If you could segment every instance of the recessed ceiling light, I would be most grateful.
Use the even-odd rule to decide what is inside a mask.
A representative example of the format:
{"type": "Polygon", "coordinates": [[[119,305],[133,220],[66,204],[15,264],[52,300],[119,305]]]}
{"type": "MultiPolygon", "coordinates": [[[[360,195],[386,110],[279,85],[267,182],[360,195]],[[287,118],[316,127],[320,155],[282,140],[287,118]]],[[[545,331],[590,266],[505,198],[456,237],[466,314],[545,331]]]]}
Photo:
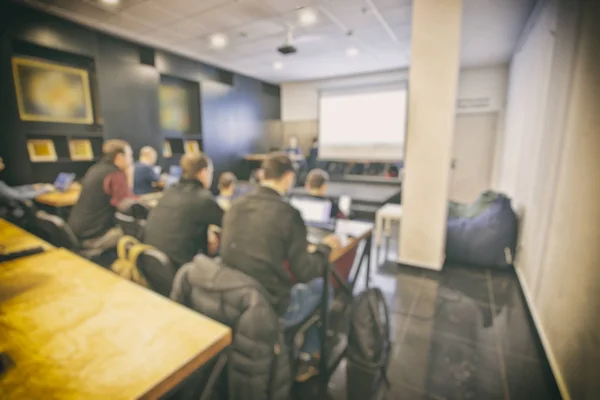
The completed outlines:
{"type": "Polygon", "coordinates": [[[210,36],[210,46],[215,49],[221,49],[227,46],[229,41],[228,37],[224,34],[220,33],[216,33],[210,36]]]}
{"type": "Polygon", "coordinates": [[[359,54],[359,50],[355,47],[350,47],[346,49],[346,55],[350,57],[354,57],[358,55],[359,54]]]}
{"type": "Polygon", "coordinates": [[[121,1],[119,0],[102,0],[103,3],[110,5],[116,5],[121,1]]]}
{"type": "Polygon", "coordinates": [[[309,8],[301,8],[298,12],[298,21],[300,25],[305,26],[309,26],[314,24],[317,20],[317,15],[315,11],[313,9],[309,8]]]}
{"type": "Polygon", "coordinates": [[[277,61],[273,63],[273,68],[277,70],[281,70],[283,67],[283,63],[281,61],[277,61]]]}

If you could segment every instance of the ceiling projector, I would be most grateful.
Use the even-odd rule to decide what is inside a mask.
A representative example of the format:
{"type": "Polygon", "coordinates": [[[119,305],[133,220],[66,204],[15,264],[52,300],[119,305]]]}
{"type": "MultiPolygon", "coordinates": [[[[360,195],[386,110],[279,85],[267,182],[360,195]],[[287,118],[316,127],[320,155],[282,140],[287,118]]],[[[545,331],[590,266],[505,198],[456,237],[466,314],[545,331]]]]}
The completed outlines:
{"type": "Polygon", "coordinates": [[[277,51],[283,55],[287,55],[296,53],[297,52],[297,48],[293,45],[293,39],[291,29],[287,31],[285,43],[281,46],[277,48],[277,51]]]}
{"type": "Polygon", "coordinates": [[[293,54],[297,52],[297,48],[294,46],[290,44],[286,44],[277,48],[277,51],[282,54],[285,55],[293,54]]]}

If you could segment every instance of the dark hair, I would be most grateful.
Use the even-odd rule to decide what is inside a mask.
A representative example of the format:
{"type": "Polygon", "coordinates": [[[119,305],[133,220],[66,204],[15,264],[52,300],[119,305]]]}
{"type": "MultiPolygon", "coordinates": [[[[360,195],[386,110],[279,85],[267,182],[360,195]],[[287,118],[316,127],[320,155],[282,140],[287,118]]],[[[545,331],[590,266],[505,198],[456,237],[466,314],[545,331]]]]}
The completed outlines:
{"type": "Polygon", "coordinates": [[[181,157],[180,164],[182,171],[182,178],[187,179],[195,179],[197,174],[203,169],[209,167],[212,163],[211,159],[203,153],[199,152],[200,153],[190,153],[186,154],[181,157]]]}
{"type": "Polygon", "coordinates": [[[221,189],[227,189],[237,182],[237,179],[235,175],[231,172],[225,172],[220,175],[218,183],[218,188],[221,189]]]}
{"type": "Polygon", "coordinates": [[[127,147],[130,147],[127,141],[116,139],[111,139],[104,142],[102,148],[103,158],[105,161],[114,162],[118,154],[124,154],[127,147]]]}
{"type": "Polygon", "coordinates": [[[263,179],[268,180],[272,179],[277,180],[281,179],[285,173],[290,172],[295,172],[292,162],[286,153],[282,152],[269,153],[262,163],[261,167],[263,170],[263,179]]]}
{"type": "Polygon", "coordinates": [[[306,185],[311,189],[319,189],[329,181],[329,176],[327,172],[321,169],[313,169],[308,173],[306,180],[306,185]]]}

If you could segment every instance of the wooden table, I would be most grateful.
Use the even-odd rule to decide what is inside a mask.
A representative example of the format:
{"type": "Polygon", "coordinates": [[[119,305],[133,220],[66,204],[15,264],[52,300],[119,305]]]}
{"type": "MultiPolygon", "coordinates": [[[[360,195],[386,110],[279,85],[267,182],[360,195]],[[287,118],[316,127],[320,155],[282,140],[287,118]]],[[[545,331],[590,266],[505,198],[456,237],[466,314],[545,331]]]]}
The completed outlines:
{"type": "Polygon", "coordinates": [[[6,352],[15,365],[0,377],[0,399],[153,399],[162,396],[230,344],[231,332],[229,328],[133,283],[123,279],[64,249],[58,249],[4,263],[0,269],[0,352],[6,352]]]}
{"type": "Polygon", "coordinates": [[[64,192],[56,191],[49,192],[36,197],[35,200],[36,202],[47,205],[57,208],[67,207],[71,207],[75,205],[79,198],[81,191],[81,186],[77,184],[73,184],[68,190],[64,192]]]}
{"type": "Polygon", "coordinates": [[[7,221],[0,219],[0,253],[10,253],[22,251],[38,247],[41,247],[46,250],[55,248],[53,246],[40,238],[30,233],[7,221]]]}
{"type": "Polygon", "coordinates": [[[333,263],[348,253],[359,245],[361,241],[368,239],[372,236],[374,224],[367,222],[338,219],[335,233],[338,235],[347,235],[351,237],[342,247],[331,252],[330,257],[330,261],[333,263]]]}

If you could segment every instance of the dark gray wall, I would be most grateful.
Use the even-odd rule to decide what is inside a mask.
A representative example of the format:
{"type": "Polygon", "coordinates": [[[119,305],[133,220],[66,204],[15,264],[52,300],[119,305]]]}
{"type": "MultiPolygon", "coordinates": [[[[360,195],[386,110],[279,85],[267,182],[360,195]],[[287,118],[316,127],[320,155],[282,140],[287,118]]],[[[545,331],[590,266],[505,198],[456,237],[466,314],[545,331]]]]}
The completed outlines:
{"type": "Polygon", "coordinates": [[[7,170],[0,177],[11,184],[52,181],[59,171],[72,171],[81,176],[92,163],[86,162],[70,162],[64,159],[57,163],[30,163],[25,143],[28,137],[79,136],[103,138],[120,138],[128,141],[136,153],[143,145],[151,145],[160,151],[165,135],[159,127],[158,90],[161,74],[199,83],[200,97],[201,132],[193,137],[202,141],[205,152],[214,159],[216,172],[230,170],[240,174],[243,170],[242,159],[247,153],[267,151],[268,143],[265,120],[280,118],[279,87],[160,50],[147,48],[131,42],[107,35],[53,16],[7,2],[0,3],[0,156],[6,159],[7,170]],[[24,122],[19,119],[12,75],[11,56],[21,53],[88,68],[96,92],[94,108],[100,119],[95,125],[80,125],[24,122]],[[140,52],[154,52],[154,65],[145,65],[140,62],[140,52]]]}

